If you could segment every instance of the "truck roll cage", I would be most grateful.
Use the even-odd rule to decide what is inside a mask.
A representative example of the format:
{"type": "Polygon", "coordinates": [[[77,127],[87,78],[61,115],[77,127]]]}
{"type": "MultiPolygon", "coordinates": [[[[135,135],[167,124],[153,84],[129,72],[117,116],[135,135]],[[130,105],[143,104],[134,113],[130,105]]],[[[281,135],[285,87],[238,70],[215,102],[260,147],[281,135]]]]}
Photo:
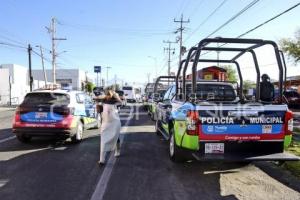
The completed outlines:
{"type": "Polygon", "coordinates": [[[239,90],[240,99],[243,100],[243,79],[240,66],[237,60],[238,58],[247,53],[251,53],[257,75],[256,78],[256,93],[255,100],[258,101],[260,100],[260,70],[256,54],[254,50],[260,47],[267,45],[273,46],[274,51],[279,71],[279,102],[282,103],[283,81],[283,71],[286,74],[285,60],[284,59],[283,53],[280,52],[276,43],[272,41],[268,40],[252,39],[230,38],[219,38],[208,38],[204,39],[199,42],[197,47],[192,47],[189,51],[187,56],[185,60],[180,63],[177,75],[176,82],[176,92],[178,92],[178,85],[179,79],[183,64],[184,64],[183,70],[182,81],[183,89],[182,87],[183,97],[186,97],[186,91],[185,87],[186,81],[186,72],[189,62],[192,62],[192,92],[196,94],[197,88],[197,66],[199,62],[212,62],[227,63],[231,63],[236,65],[238,74],[240,81],[240,92],[239,90]],[[208,52],[212,51],[223,52],[238,52],[235,56],[228,59],[221,60],[217,59],[200,59],[202,50],[208,52]],[[223,47],[227,44],[242,44],[251,45],[243,48],[231,47],[223,47]],[[210,44],[215,44],[219,47],[213,47],[207,46],[210,44]],[[282,62],[284,64],[284,70],[282,62]]]}
{"type": "Polygon", "coordinates": [[[155,84],[154,85],[154,93],[156,93],[158,88],[158,84],[161,82],[169,82],[167,83],[173,82],[177,79],[176,78],[175,76],[159,76],[156,80],[155,84]]]}

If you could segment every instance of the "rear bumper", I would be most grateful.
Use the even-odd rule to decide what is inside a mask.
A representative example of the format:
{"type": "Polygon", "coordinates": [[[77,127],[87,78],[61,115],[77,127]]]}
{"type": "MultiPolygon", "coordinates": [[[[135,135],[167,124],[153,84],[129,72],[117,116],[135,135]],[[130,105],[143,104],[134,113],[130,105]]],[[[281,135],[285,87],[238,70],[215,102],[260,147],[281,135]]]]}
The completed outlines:
{"type": "Polygon", "coordinates": [[[208,155],[202,156],[196,153],[192,153],[192,156],[198,160],[201,161],[246,161],[300,161],[300,157],[298,157],[292,154],[286,153],[278,153],[263,155],[258,156],[256,155],[208,155]]]}
{"type": "Polygon", "coordinates": [[[28,127],[22,127],[18,128],[13,128],[13,133],[17,135],[21,135],[23,134],[31,136],[42,136],[65,137],[70,137],[76,134],[76,128],[67,129],[57,128],[48,128],[34,127],[36,128],[28,127]]]}
{"type": "Polygon", "coordinates": [[[217,142],[199,142],[199,150],[192,153],[193,157],[194,157],[198,160],[214,160],[237,161],[263,161],[261,160],[268,161],[285,161],[300,160],[300,157],[290,154],[284,152],[284,141],[245,141],[241,142],[233,141],[219,141],[217,142]],[[205,153],[205,143],[224,143],[224,153],[220,154],[211,154],[205,153]]]}

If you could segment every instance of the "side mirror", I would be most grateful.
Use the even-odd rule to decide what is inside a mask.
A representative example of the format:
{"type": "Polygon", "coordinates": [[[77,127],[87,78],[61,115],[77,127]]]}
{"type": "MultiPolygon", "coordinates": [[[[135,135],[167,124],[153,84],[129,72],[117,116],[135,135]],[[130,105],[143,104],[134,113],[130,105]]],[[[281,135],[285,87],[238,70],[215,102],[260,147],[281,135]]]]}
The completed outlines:
{"type": "Polygon", "coordinates": [[[153,96],[153,100],[154,102],[158,102],[162,100],[161,99],[160,94],[156,93],[154,93],[153,96]]]}

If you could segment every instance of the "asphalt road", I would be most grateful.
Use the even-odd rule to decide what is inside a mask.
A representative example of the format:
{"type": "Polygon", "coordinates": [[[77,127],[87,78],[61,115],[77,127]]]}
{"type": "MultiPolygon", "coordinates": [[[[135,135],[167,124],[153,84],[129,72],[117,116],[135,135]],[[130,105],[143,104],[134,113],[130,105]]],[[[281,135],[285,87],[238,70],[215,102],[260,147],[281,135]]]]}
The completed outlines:
{"type": "MultiPolygon", "coordinates": [[[[115,159],[112,154],[107,156],[107,165],[100,167],[96,164],[99,157],[99,130],[88,130],[82,143],[73,145],[70,141],[62,142],[46,139],[35,139],[29,144],[22,144],[13,138],[1,143],[0,144],[0,200],[15,199],[29,200],[36,199],[50,200],[89,199],[141,199],[145,200],[156,199],[256,199],[300,199],[300,181],[285,171],[281,170],[270,163],[264,162],[248,164],[238,163],[215,163],[189,162],[181,164],[172,163],[168,157],[168,142],[154,133],[154,124],[138,105],[121,111],[122,123],[122,139],[121,156],[115,159]]],[[[7,137],[13,136],[8,125],[1,123],[5,120],[11,121],[11,116],[0,117],[0,141],[7,137]]]]}

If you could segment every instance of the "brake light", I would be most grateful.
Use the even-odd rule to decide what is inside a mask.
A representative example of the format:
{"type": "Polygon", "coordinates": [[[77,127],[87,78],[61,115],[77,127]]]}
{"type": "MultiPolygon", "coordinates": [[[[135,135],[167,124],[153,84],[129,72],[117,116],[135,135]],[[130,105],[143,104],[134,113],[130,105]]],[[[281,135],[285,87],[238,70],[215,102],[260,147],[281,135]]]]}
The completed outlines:
{"type": "Polygon", "coordinates": [[[291,135],[293,132],[293,112],[289,110],[288,110],[285,115],[285,134],[287,135],[291,135]]]}
{"type": "Polygon", "coordinates": [[[187,117],[186,121],[187,133],[189,135],[198,135],[199,131],[199,115],[197,111],[192,111],[192,110],[187,112],[187,117]]]}
{"type": "Polygon", "coordinates": [[[16,110],[15,115],[13,119],[13,124],[12,122],[13,126],[13,127],[17,126],[21,123],[20,108],[21,107],[17,107],[16,110]]]}
{"type": "Polygon", "coordinates": [[[60,125],[64,128],[70,128],[72,124],[73,120],[73,116],[71,115],[67,115],[69,116],[64,117],[62,121],[61,120],[60,125]]]}

